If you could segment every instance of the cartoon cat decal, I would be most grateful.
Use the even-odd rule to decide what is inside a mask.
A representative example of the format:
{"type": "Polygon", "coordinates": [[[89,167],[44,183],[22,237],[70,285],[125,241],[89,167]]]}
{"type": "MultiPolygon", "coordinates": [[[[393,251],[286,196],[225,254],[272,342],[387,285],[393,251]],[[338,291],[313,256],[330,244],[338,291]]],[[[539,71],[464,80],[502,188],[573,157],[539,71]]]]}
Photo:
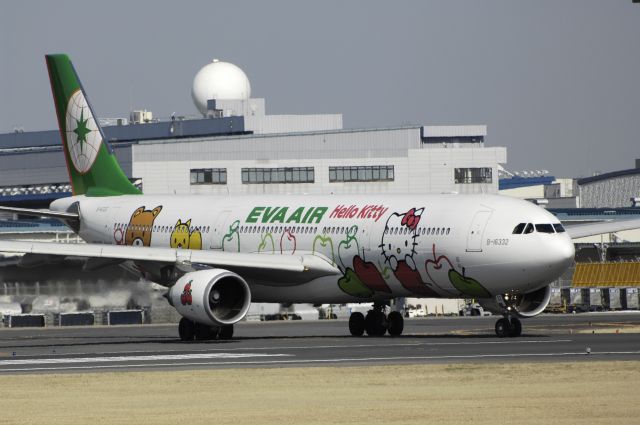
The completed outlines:
{"type": "Polygon", "coordinates": [[[178,248],[198,250],[202,249],[202,238],[200,230],[195,229],[191,227],[191,218],[185,222],[182,222],[179,218],[171,234],[170,243],[171,248],[178,248]]]}
{"type": "Polygon", "coordinates": [[[439,296],[430,284],[423,281],[415,261],[418,233],[417,228],[425,208],[411,208],[407,212],[401,213],[395,212],[390,215],[386,222],[385,229],[380,247],[384,258],[396,278],[404,288],[414,293],[424,296],[439,296]]]}

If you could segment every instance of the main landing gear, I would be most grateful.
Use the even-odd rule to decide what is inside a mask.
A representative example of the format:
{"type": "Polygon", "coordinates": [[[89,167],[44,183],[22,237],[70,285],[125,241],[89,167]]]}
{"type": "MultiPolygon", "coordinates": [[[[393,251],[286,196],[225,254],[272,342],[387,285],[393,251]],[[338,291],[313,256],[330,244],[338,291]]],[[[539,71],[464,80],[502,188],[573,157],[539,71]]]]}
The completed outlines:
{"type": "Polygon", "coordinates": [[[193,341],[194,339],[199,341],[208,340],[227,340],[232,338],[233,334],[233,325],[217,326],[210,326],[194,322],[184,317],[179,322],[178,330],[181,341],[193,341]]]}
{"type": "Polygon", "coordinates": [[[508,337],[517,337],[521,335],[522,331],[522,325],[519,319],[510,315],[505,315],[505,317],[500,319],[496,321],[495,328],[496,335],[501,338],[508,337]]]}
{"type": "Polygon", "coordinates": [[[381,304],[375,303],[372,310],[368,311],[366,317],[361,312],[355,312],[351,314],[349,321],[349,329],[352,336],[362,336],[365,332],[370,336],[382,336],[387,332],[392,336],[398,336],[402,334],[404,324],[404,320],[401,314],[395,310],[386,315],[385,312],[385,304],[381,304]]]}

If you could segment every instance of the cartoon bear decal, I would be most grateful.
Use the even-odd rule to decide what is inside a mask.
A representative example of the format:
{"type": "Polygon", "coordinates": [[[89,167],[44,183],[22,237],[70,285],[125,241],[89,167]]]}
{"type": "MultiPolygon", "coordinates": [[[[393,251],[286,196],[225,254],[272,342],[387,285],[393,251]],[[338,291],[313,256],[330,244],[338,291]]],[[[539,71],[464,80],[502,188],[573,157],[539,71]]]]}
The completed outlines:
{"type": "Polygon", "coordinates": [[[151,241],[154,221],[162,209],[162,206],[158,206],[151,210],[145,210],[145,206],[141,206],[134,211],[130,219],[125,235],[125,245],[138,246],[151,246],[151,241]]]}
{"type": "Polygon", "coordinates": [[[171,248],[178,248],[198,250],[202,249],[202,242],[201,231],[191,228],[191,218],[185,222],[182,222],[179,218],[171,234],[170,243],[171,248]]]}

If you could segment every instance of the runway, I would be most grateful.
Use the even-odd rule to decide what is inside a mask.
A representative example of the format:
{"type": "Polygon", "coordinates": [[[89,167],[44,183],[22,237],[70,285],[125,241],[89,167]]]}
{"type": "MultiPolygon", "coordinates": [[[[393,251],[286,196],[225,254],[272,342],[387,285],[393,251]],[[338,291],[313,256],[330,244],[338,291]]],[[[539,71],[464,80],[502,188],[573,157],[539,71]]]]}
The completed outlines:
{"type": "Polygon", "coordinates": [[[27,373],[54,373],[77,372],[231,368],[448,363],[601,360],[640,360],[640,312],[631,313],[566,315],[543,315],[523,322],[524,328],[522,337],[501,339],[496,337],[493,330],[496,317],[474,318],[434,318],[406,319],[403,337],[350,337],[346,321],[242,322],[236,325],[234,339],[227,341],[179,342],[175,325],[107,326],[68,328],[0,329],[0,374],[27,373]]]}

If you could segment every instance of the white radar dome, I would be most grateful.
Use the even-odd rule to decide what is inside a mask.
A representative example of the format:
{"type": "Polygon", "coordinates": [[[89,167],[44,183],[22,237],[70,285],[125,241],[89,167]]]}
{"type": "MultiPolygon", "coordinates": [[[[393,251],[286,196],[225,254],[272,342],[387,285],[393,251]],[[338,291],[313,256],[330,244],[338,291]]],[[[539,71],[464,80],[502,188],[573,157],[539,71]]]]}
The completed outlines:
{"type": "Polygon", "coordinates": [[[242,69],[233,64],[215,59],[212,62],[206,65],[198,71],[194,78],[192,89],[192,97],[196,107],[205,116],[207,112],[207,101],[210,99],[227,100],[244,100],[250,98],[251,92],[251,86],[248,78],[242,69]]]}

